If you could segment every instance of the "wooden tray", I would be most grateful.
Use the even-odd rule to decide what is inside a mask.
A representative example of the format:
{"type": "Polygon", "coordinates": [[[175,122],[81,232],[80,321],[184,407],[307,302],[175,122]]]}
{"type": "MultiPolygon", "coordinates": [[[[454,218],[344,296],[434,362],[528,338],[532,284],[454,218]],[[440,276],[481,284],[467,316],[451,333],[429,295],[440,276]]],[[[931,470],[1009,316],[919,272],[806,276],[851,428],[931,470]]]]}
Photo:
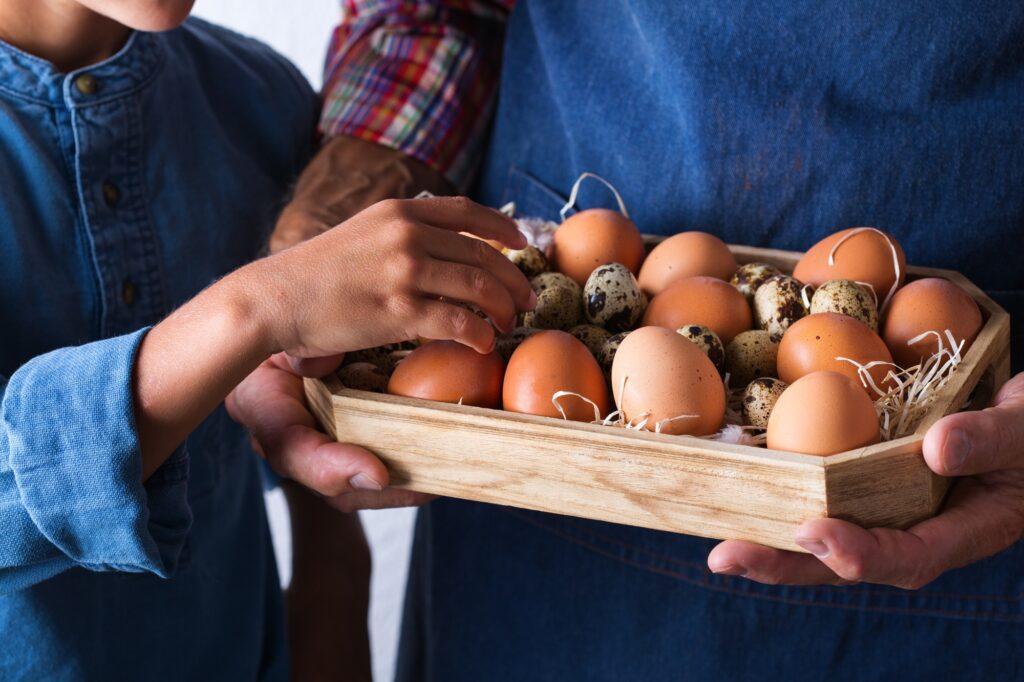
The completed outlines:
{"type": "MultiPolygon", "coordinates": [[[[826,516],[846,519],[867,527],[906,527],[937,512],[950,481],[929,471],[920,454],[925,430],[941,417],[966,405],[984,407],[1010,374],[1009,315],[961,274],[952,271],[909,267],[910,279],[936,275],[954,281],[977,300],[986,322],[963,361],[916,432],[907,437],[827,457],[813,456],[710,441],[693,437],[638,432],[489,409],[446,404],[345,389],[336,378],[304,382],[310,406],[328,432],[340,440],[366,446],[388,465],[393,486],[447,496],[720,539],[744,539],[784,549],[803,551],[794,542],[796,528],[807,519],[826,516]]],[[[739,262],[767,262],[791,273],[801,253],[731,246],[739,262]]]]}

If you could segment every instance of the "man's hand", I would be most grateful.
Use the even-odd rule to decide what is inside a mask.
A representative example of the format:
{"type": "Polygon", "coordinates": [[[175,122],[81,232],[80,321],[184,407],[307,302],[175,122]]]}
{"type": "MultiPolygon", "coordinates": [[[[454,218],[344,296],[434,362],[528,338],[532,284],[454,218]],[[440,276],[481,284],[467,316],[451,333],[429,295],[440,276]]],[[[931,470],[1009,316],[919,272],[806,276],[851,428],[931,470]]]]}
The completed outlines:
{"type": "Polygon", "coordinates": [[[952,487],[942,513],[905,531],[886,529],[865,529],[837,519],[819,519],[804,523],[798,531],[796,542],[814,556],[773,549],[738,540],[720,543],[708,557],[709,568],[716,573],[742,576],[767,584],[841,584],[869,582],[917,590],[946,571],[984,559],[1014,544],[1024,536],[1024,374],[1019,374],[1002,387],[990,409],[949,415],[938,422],[927,432],[922,449],[930,469],[943,476],[963,476],[952,487]]]}
{"type": "Polygon", "coordinates": [[[295,188],[292,200],[280,216],[269,243],[270,252],[275,253],[307,240],[343,222],[365,208],[384,199],[413,197],[425,190],[439,196],[453,194],[454,190],[442,174],[421,162],[393,149],[347,136],[329,139],[303,172],[295,188]]]}

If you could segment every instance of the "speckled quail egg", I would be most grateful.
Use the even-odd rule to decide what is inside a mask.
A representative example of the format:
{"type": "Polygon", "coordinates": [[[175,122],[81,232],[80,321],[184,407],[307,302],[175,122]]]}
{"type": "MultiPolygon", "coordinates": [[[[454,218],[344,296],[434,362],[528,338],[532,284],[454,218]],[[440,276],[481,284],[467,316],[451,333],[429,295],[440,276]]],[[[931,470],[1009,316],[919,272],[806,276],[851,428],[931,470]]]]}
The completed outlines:
{"type": "Polygon", "coordinates": [[[730,384],[734,386],[743,386],[757,378],[775,376],[777,373],[776,364],[779,345],[771,337],[767,330],[748,330],[737,335],[726,347],[726,367],[730,377],[730,384]]]}
{"type": "Polygon", "coordinates": [[[730,283],[736,288],[747,298],[749,302],[753,302],[754,295],[757,289],[771,277],[782,274],[780,270],[773,265],[762,263],[747,263],[740,266],[730,279],[730,283]]]}
{"type": "Polygon", "coordinates": [[[598,267],[590,274],[583,289],[584,314],[588,321],[615,333],[632,329],[643,314],[646,302],[635,277],[624,265],[617,263],[610,263],[598,267]]]}
{"type": "Polygon", "coordinates": [[[542,273],[549,271],[550,267],[547,259],[543,252],[534,245],[529,245],[520,250],[504,249],[503,253],[508,259],[520,269],[527,278],[532,278],[542,273]]]}
{"type": "Polygon", "coordinates": [[[613,335],[604,328],[589,324],[581,324],[570,329],[569,333],[584,344],[595,358],[599,356],[604,343],[613,335]]]}
{"type": "Polygon", "coordinates": [[[753,303],[755,322],[759,328],[768,331],[775,342],[779,341],[788,327],[809,313],[801,295],[802,284],[794,278],[784,275],[777,275],[770,278],[756,290],[753,303]]]}
{"type": "Polygon", "coordinates": [[[582,297],[582,290],[579,284],[563,273],[557,272],[545,272],[530,278],[530,283],[533,289],[538,295],[544,291],[551,288],[567,288],[576,292],[578,297],[582,297]]]}
{"type": "Polygon", "coordinates": [[[610,377],[612,365],[617,351],[622,342],[630,332],[621,332],[611,336],[605,341],[597,358],[600,365],[606,376],[610,377]]]}
{"type": "Polygon", "coordinates": [[[874,331],[878,331],[878,314],[877,303],[872,292],[868,287],[849,280],[830,280],[825,282],[815,291],[811,300],[810,313],[832,312],[846,315],[862,321],[874,331]]]}
{"type": "Polygon", "coordinates": [[[788,385],[777,378],[763,377],[754,380],[748,384],[743,393],[741,401],[742,418],[744,424],[760,428],[767,428],[768,420],[776,402],[788,385]]]}
{"type": "Polygon", "coordinates": [[[495,343],[495,348],[505,361],[507,362],[517,347],[528,337],[540,331],[539,329],[521,326],[516,328],[511,332],[497,337],[495,343]]]}
{"type": "Polygon", "coordinates": [[[341,367],[336,374],[344,386],[351,389],[381,393],[385,392],[390,376],[379,366],[370,362],[357,362],[341,367]]]}
{"type": "Polygon", "coordinates": [[[677,332],[698,346],[710,359],[720,374],[724,374],[726,357],[724,348],[719,336],[711,329],[702,325],[693,324],[680,327],[677,332]]]}
{"type": "Polygon", "coordinates": [[[580,322],[582,290],[577,283],[564,274],[550,272],[541,274],[531,279],[531,284],[537,295],[537,301],[534,310],[525,312],[522,317],[522,326],[544,329],[568,330],[580,322]]]}

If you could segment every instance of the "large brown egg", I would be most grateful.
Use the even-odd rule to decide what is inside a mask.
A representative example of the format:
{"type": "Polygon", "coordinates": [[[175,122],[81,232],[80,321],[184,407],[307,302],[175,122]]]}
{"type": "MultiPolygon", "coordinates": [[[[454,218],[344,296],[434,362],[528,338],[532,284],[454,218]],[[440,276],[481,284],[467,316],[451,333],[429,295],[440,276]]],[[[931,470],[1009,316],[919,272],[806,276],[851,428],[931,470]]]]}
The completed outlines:
{"type": "Polygon", "coordinates": [[[652,299],[643,318],[643,325],[662,327],[673,330],[689,325],[703,325],[715,332],[726,346],[738,333],[752,328],[752,311],[744,295],[726,281],[708,276],[699,276],[678,280],[652,299]]]}
{"type": "Polygon", "coordinates": [[[726,403],[724,384],[714,364],[696,345],[673,331],[657,327],[644,327],[630,333],[621,344],[613,361],[611,381],[616,404],[626,419],[635,424],[646,418],[645,428],[671,434],[707,435],[716,432],[722,424],[726,403]]]}
{"type": "Polygon", "coordinates": [[[873,403],[866,395],[859,384],[852,381],[845,375],[829,371],[817,371],[804,376],[785,389],[774,405],[767,425],[767,447],[771,449],[826,456],[874,444],[879,441],[879,425],[873,403]]]}
{"type": "Polygon", "coordinates": [[[850,228],[835,233],[821,240],[805,253],[794,270],[793,277],[803,283],[817,287],[827,281],[841,279],[870,284],[880,302],[885,301],[895,283],[902,286],[906,271],[906,259],[902,248],[894,238],[873,228],[850,228]],[[834,248],[834,263],[830,265],[829,258],[834,248]],[[894,263],[893,249],[898,260],[894,263]],[[899,276],[897,281],[897,261],[899,276]]]}
{"type": "Polygon", "coordinates": [[[501,356],[496,352],[481,354],[470,348],[454,341],[440,340],[426,343],[413,351],[399,363],[391,377],[387,389],[391,394],[437,401],[493,408],[500,407],[503,377],[505,366],[501,356]]]}
{"type": "Polygon", "coordinates": [[[666,239],[656,246],[643,263],[638,279],[641,289],[650,297],[657,295],[675,281],[694,276],[708,276],[728,281],[738,268],[737,262],[725,243],[717,237],[708,233],[699,231],[689,231],[676,234],[666,239]]]}
{"type": "MultiPolygon", "coordinates": [[[[791,384],[800,378],[813,372],[827,370],[840,373],[852,379],[858,386],[863,385],[853,364],[836,358],[845,357],[864,365],[873,361],[892,362],[892,356],[882,339],[861,321],[845,315],[834,313],[816,313],[800,319],[785,332],[779,345],[777,360],[779,378],[791,384]]],[[[893,368],[889,365],[878,365],[869,371],[877,386],[884,390],[885,377],[893,368]]],[[[868,394],[874,396],[874,391],[867,387],[868,394]]]]}
{"type": "MultiPolygon", "coordinates": [[[[603,372],[586,346],[570,334],[556,330],[548,330],[534,334],[522,342],[511,356],[505,376],[503,391],[504,408],[509,411],[560,418],[561,414],[552,402],[555,392],[566,391],[582,395],[597,405],[602,417],[610,412],[608,392],[603,372]]],[[[594,407],[576,396],[566,396],[558,399],[569,420],[588,422],[594,420],[594,407]]]]}
{"type": "Polygon", "coordinates": [[[583,287],[593,270],[602,265],[614,262],[624,264],[635,276],[639,271],[645,253],[641,234],[633,222],[619,212],[607,209],[587,209],[571,216],[562,223],[554,233],[552,251],[552,261],[555,269],[567,275],[583,287]]]}
{"type": "Polygon", "coordinates": [[[931,334],[911,346],[907,342],[927,331],[935,331],[943,336],[943,345],[948,348],[949,342],[945,335],[945,330],[950,330],[957,342],[966,341],[964,349],[970,346],[982,326],[981,311],[974,299],[958,286],[947,280],[939,278],[925,278],[908,283],[896,293],[888,306],[882,332],[883,337],[897,363],[908,368],[937,352],[939,342],[931,334]]]}

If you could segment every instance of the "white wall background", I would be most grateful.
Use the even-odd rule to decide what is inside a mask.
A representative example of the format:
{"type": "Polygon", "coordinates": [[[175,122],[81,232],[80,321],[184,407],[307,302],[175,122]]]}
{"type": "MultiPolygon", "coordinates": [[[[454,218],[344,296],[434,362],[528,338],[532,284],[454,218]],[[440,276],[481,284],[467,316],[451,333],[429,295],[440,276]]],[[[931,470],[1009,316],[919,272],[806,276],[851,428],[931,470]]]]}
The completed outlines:
{"type": "MultiPolygon", "coordinates": [[[[320,88],[322,64],[329,35],[338,20],[340,1],[331,0],[197,0],[195,8],[196,15],[263,40],[291,59],[316,88],[320,88]]],[[[370,630],[374,676],[379,682],[392,680],[414,513],[411,509],[360,512],[373,554],[373,572],[371,589],[370,630]]],[[[290,539],[288,531],[287,509],[280,491],[268,495],[268,507],[282,579],[285,585],[290,578],[290,539]]]]}

